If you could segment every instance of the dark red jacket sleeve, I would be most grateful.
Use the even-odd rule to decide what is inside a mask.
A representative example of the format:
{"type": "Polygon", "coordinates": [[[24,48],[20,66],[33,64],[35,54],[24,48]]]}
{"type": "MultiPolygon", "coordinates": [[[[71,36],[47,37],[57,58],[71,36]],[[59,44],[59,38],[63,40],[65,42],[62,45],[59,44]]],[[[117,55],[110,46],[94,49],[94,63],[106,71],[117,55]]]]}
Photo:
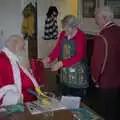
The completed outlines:
{"type": "Polygon", "coordinates": [[[97,36],[96,37],[94,40],[93,53],[91,62],[91,66],[92,76],[95,81],[96,79],[96,82],[99,82],[99,78],[101,71],[101,70],[103,63],[105,55],[105,47],[104,40],[101,38],[103,37],[97,36]]]}
{"type": "Polygon", "coordinates": [[[68,67],[72,65],[77,63],[79,61],[83,60],[85,58],[86,54],[86,41],[85,34],[82,32],[78,31],[78,32],[74,38],[73,39],[75,40],[76,50],[76,54],[69,59],[65,59],[61,62],[63,62],[63,66],[66,67],[68,67]]]}

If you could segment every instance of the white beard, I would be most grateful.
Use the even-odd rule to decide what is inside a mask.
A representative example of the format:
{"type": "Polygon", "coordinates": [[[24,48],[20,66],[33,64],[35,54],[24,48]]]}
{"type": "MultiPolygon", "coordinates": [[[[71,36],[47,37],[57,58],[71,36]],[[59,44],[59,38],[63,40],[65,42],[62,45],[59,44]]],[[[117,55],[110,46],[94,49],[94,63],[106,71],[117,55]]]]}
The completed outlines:
{"type": "Polygon", "coordinates": [[[27,56],[25,50],[20,51],[15,53],[17,56],[19,60],[19,64],[24,67],[29,69],[30,67],[28,58],[25,56],[27,56]]]}

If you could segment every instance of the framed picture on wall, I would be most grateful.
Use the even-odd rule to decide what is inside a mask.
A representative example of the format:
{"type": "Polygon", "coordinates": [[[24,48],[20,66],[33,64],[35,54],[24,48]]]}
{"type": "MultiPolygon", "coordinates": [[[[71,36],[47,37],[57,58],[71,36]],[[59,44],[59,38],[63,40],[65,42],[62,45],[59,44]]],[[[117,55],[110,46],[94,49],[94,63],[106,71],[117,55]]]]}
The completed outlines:
{"type": "Polygon", "coordinates": [[[104,0],[104,4],[110,6],[114,13],[114,17],[117,18],[119,18],[120,20],[120,0],[104,0]]]}
{"type": "Polygon", "coordinates": [[[82,5],[83,17],[92,18],[94,17],[94,13],[96,6],[96,0],[82,0],[82,5]]]}

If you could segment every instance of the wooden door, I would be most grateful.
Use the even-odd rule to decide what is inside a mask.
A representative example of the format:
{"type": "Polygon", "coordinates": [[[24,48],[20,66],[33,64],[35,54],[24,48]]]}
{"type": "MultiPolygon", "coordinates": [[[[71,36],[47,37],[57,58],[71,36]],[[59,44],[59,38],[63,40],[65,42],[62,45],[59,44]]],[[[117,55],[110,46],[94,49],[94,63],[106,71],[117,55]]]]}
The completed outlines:
{"type": "Polygon", "coordinates": [[[37,58],[37,45],[38,47],[37,42],[37,1],[35,4],[35,15],[34,13],[35,20],[34,25],[35,23],[35,29],[34,27],[35,31],[35,34],[31,37],[29,37],[28,42],[28,56],[30,60],[33,58],[37,58]]]}

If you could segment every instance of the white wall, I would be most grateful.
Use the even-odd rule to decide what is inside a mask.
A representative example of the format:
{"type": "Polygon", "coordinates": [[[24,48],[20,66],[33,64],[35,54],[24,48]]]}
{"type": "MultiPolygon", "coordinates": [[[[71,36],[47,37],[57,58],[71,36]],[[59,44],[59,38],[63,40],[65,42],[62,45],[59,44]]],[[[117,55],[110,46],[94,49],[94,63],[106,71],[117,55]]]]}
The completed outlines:
{"type": "MultiPolygon", "coordinates": [[[[22,16],[21,0],[0,0],[0,47],[3,45],[1,45],[10,35],[15,34],[21,34],[21,30],[22,16]]],[[[27,40],[26,42],[26,55],[24,57],[28,58],[28,53],[27,40]]]]}
{"type": "MultiPolygon", "coordinates": [[[[19,34],[21,31],[22,15],[21,13],[25,3],[27,3],[27,0],[0,0],[0,33],[0,38],[2,37],[3,40],[7,39],[11,34],[19,34]],[[1,35],[2,33],[3,31],[3,36],[1,35]]],[[[60,21],[66,14],[70,14],[71,13],[70,0],[38,0],[38,57],[44,57],[48,55],[54,46],[56,42],[55,40],[48,41],[42,40],[42,36],[44,35],[44,25],[46,14],[50,5],[54,5],[58,8],[59,12],[58,23],[60,29],[60,21]]],[[[31,1],[33,0],[28,0],[31,1]]]]}
{"type": "MultiPolygon", "coordinates": [[[[51,51],[55,45],[56,43],[56,41],[54,40],[48,41],[42,40],[42,37],[44,33],[44,27],[45,15],[50,5],[54,5],[58,8],[59,12],[59,15],[58,20],[59,28],[61,28],[60,24],[60,20],[67,14],[70,14],[71,12],[71,7],[70,0],[38,0],[38,57],[44,57],[48,55],[51,51]]],[[[11,34],[18,34],[21,32],[21,28],[22,16],[21,11],[24,6],[24,2],[22,1],[28,1],[26,0],[0,0],[0,39],[2,38],[6,39],[11,34]],[[3,33],[3,37],[2,35],[3,33]]],[[[95,33],[99,30],[93,19],[90,18],[90,19],[83,18],[81,17],[82,13],[82,5],[81,0],[77,0],[79,1],[79,9],[78,7],[79,19],[80,17],[82,21],[81,28],[86,32],[95,34],[93,33],[95,33]]],[[[120,20],[116,20],[117,23],[120,24],[120,20]]],[[[101,3],[99,4],[103,5],[102,1],[101,3]]],[[[1,45],[1,41],[0,42],[0,46],[1,45]]]]}
{"type": "Polygon", "coordinates": [[[21,0],[0,0],[0,33],[3,32],[3,35],[4,39],[9,38],[7,37],[11,34],[19,34],[21,30],[21,22],[22,18],[21,13],[21,0]]]}

